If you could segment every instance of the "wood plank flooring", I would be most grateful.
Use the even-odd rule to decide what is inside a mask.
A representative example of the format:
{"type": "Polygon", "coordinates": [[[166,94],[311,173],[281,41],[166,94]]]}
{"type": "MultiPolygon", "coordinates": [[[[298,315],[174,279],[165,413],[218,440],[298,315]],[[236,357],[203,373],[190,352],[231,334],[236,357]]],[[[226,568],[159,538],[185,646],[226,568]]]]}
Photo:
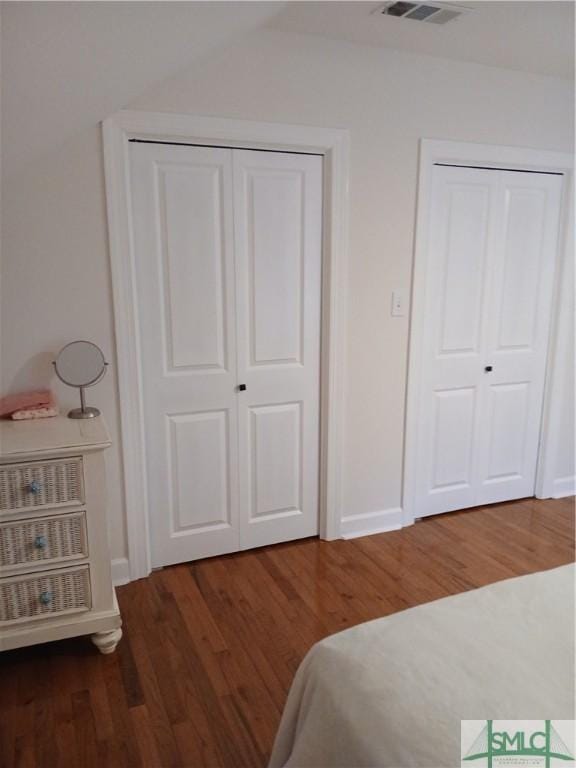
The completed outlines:
{"type": "Polygon", "coordinates": [[[0,657],[0,765],[4,768],[127,768],[133,766],[153,768],[216,766],[257,768],[266,765],[290,683],[301,659],[314,642],[344,628],[412,606],[514,576],[562,565],[574,559],[574,500],[529,500],[429,518],[405,530],[348,541],[325,542],[311,539],[168,568],[117,590],[124,622],[124,637],[114,655],[101,657],[87,639],[77,639],[3,653],[0,657]]]}

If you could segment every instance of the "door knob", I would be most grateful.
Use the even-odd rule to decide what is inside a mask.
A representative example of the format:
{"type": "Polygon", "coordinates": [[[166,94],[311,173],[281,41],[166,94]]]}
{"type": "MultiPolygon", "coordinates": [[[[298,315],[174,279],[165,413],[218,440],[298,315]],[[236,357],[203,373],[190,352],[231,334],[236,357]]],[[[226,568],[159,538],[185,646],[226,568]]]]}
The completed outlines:
{"type": "Polygon", "coordinates": [[[245,384],[240,384],[238,387],[238,391],[246,391],[247,388],[245,384]]]}
{"type": "Polygon", "coordinates": [[[487,365],[489,366],[485,366],[484,370],[486,371],[484,372],[491,372],[493,370],[493,366],[491,365],[487,365]]]}

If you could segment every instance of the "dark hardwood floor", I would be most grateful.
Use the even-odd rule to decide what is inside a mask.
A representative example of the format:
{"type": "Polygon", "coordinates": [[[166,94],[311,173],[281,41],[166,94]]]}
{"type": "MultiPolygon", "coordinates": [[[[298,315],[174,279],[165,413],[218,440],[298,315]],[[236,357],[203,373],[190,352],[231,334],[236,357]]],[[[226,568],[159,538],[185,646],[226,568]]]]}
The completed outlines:
{"type": "Polygon", "coordinates": [[[507,578],[569,563],[574,558],[574,499],[546,501],[528,500],[429,518],[405,530],[348,541],[325,542],[312,539],[171,567],[117,590],[124,621],[124,637],[114,655],[102,657],[87,639],[75,639],[0,654],[0,765],[6,768],[82,768],[199,766],[265,766],[290,683],[301,659],[314,642],[341,629],[425,602],[507,578]]]}

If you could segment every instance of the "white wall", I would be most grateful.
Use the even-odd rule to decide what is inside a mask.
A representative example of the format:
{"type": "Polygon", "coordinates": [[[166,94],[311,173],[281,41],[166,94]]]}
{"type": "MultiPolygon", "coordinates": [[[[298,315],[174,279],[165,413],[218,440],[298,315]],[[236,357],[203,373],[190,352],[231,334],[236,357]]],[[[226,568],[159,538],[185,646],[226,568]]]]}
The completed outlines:
{"type": "MultiPolygon", "coordinates": [[[[351,193],[346,430],[346,454],[343,466],[344,503],[347,516],[400,507],[408,328],[408,318],[390,317],[390,293],[396,287],[409,297],[412,261],[416,192],[418,141],[422,136],[571,151],[573,103],[571,83],[555,79],[262,29],[208,57],[125,107],[348,128],[351,132],[351,193]]],[[[2,372],[4,388],[13,389],[50,382],[48,360],[61,344],[77,336],[96,340],[114,363],[114,350],[100,134],[94,123],[36,162],[25,165],[4,192],[2,319],[3,323],[2,372]]],[[[111,375],[89,395],[106,412],[117,445],[109,457],[112,547],[115,558],[125,554],[115,367],[111,366],[111,375]]],[[[574,462],[568,448],[558,451],[558,473],[564,473],[574,462]]],[[[567,381],[564,397],[571,401],[571,387],[567,381]]],[[[72,398],[59,389],[67,405],[72,398]]]]}

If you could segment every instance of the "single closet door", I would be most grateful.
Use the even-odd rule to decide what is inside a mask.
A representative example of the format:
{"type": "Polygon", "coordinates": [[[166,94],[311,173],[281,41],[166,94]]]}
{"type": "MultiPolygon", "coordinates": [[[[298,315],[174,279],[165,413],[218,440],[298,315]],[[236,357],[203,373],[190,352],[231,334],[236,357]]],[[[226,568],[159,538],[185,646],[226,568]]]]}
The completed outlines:
{"type": "Polygon", "coordinates": [[[232,150],[135,143],[131,144],[131,184],[141,350],[152,565],[156,567],[237,550],[239,537],[238,489],[238,439],[235,296],[232,206],[232,150]]]}
{"type": "Polygon", "coordinates": [[[416,517],[534,495],[554,276],[557,254],[562,177],[545,174],[437,166],[434,171],[427,252],[424,340],[418,416],[418,476],[416,494],[416,517]]]}
{"type": "Polygon", "coordinates": [[[322,158],[317,156],[234,150],[234,221],[237,274],[238,344],[238,377],[247,388],[239,396],[240,464],[240,545],[242,549],[318,534],[321,247],[322,219],[322,158]]]}
{"type": "Polygon", "coordinates": [[[483,370],[483,387],[482,418],[479,429],[475,504],[486,504],[534,495],[542,415],[548,344],[551,323],[554,280],[557,263],[561,202],[562,176],[508,171],[499,173],[495,247],[492,260],[488,316],[486,320],[485,362],[490,371],[483,370]]]}
{"type": "Polygon", "coordinates": [[[302,155],[133,142],[131,146],[132,203],[144,400],[152,560],[155,567],[314,534],[318,532],[319,371],[322,160],[302,155]]]}

